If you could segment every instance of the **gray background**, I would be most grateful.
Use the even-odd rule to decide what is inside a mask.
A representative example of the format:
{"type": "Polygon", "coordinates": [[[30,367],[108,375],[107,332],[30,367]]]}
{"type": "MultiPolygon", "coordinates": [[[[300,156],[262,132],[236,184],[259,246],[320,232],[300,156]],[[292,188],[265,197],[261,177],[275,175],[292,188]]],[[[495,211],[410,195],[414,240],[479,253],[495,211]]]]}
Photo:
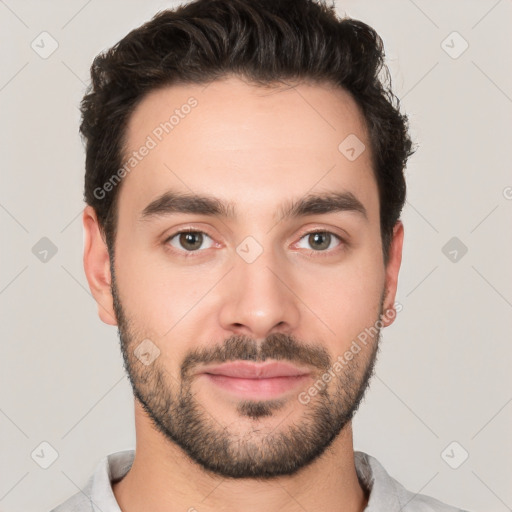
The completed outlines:
{"type": "MultiPolygon", "coordinates": [[[[510,385],[512,273],[510,141],[512,97],[510,0],[452,1],[338,1],[338,11],[371,24],[383,36],[395,89],[410,117],[412,135],[420,146],[407,168],[408,200],[403,217],[406,233],[403,263],[397,299],[404,306],[394,325],[385,330],[377,372],[366,399],[355,420],[355,447],[378,457],[390,473],[412,491],[425,493],[472,511],[503,512],[512,508],[511,461],[512,390],[510,385]]],[[[78,134],[78,105],[88,81],[88,69],[94,56],[163,8],[174,5],[164,1],[59,1],[47,2],[0,0],[0,35],[2,59],[0,86],[1,159],[0,216],[2,235],[0,282],[2,325],[0,401],[0,511],[23,512],[48,510],[79,490],[105,454],[135,446],[131,389],[123,370],[116,328],[101,324],[83,272],[81,220],[84,154],[78,134]],[[42,32],[47,31],[59,46],[47,59],[39,56],[53,44],[42,32]],[[50,462],[51,450],[41,442],[48,442],[59,456],[46,470],[39,466],[50,462]],[[45,236],[58,250],[44,256],[45,236]]]]}

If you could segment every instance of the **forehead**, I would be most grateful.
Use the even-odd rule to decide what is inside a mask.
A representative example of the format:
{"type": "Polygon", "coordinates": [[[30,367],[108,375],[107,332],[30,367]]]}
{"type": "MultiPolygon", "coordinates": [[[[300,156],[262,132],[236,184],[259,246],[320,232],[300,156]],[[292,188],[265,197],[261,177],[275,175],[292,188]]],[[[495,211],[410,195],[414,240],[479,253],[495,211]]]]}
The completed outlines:
{"type": "Polygon", "coordinates": [[[377,188],[372,169],[370,146],[363,117],[356,103],[348,92],[332,86],[302,83],[293,87],[266,88],[249,85],[234,76],[213,82],[207,86],[186,84],[169,86],[149,93],[139,104],[131,116],[126,131],[125,155],[126,171],[119,200],[120,217],[137,217],[149,202],[168,190],[189,193],[207,193],[235,204],[241,215],[257,208],[264,213],[273,205],[317,191],[350,191],[363,202],[370,213],[378,208],[377,188]],[[366,148],[355,160],[347,147],[358,152],[366,148]]]}

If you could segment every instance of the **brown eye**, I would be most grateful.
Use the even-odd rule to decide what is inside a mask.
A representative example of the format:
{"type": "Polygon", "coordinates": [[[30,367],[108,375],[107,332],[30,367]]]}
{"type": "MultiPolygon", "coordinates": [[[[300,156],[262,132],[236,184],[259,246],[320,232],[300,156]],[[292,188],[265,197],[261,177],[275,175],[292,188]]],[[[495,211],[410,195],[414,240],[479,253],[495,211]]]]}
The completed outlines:
{"type": "Polygon", "coordinates": [[[203,239],[202,234],[198,233],[181,233],[179,237],[179,242],[182,247],[188,250],[195,250],[199,249],[202,244],[203,239]]]}
{"type": "Polygon", "coordinates": [[[331,238],[329,233],[325,233],[317,232],[318,233],[313,233],[309,235],[308,241],[313,248],[320,250],[324,250],[328,248],[331,242],[331,238]]]}
{"type": "Polygon", "coordinates": [[[166,240],[170,245],[176,249],[187,252],[198,251],[204,243],[205,241],[210,240],[210,245],[201,248],[205,249],[211,247],[213,242],[207,234],[199,231],[183,231],[174,234],[166,240]]]}
{"type": "Polygon", "coordinates": [[[317,232],[306,233],[301,239],[301,244],[304,239],[306,242],[307,246],[298,246],[306,249],[312,249],[316,252],[323,252],[332,249],[336,248],[336,244],[332,242],[338,241],[338,247],[342,241],[340,237],[334,234],[327,231],[315,231],[317,232]]]}

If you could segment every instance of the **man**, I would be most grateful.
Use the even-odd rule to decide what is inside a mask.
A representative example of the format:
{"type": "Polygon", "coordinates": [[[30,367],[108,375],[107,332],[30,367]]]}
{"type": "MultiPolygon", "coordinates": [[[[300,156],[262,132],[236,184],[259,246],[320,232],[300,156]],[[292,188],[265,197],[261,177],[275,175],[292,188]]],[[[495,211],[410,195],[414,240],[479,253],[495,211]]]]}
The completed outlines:
{"type": "Polygon", "coordinates": [[[381,328],[392,324],[396,314],[395,296],[402,252],[403,228],[399,218],[405,199],[404,167],[412,151],[406,120],[387,85],[379,80],[384,54],[380,38],[367,24],[336,17],[334,8],[309,0],[199,0],[172,11],[163,11],[94,60],[91,87],[82,103],[82,133],[86,141],[84,268],[102,321],[118,327],[125,364],[135,395],[136,450],[108,455],[83,489],[54,511],[153,512],[242,510],[247,511],[455,511],[437,500],[405,490],[374,457],[353,450],[351,420],[363,396],[374,367],[381,328]]]}

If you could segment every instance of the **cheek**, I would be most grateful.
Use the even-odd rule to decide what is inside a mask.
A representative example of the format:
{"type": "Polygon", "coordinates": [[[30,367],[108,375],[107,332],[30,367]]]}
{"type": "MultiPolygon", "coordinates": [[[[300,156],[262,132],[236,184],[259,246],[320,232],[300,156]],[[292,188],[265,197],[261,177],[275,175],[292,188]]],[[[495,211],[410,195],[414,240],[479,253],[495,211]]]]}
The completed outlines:
{"type": "Polygon", "coordinates": [[[374,324],[379,317],[385,277],[384,267],[382,262],[371,252],[366,256],[358,254],[338,265],[329,268],[323,267],[314,268],[309,267],[307,272],[303,271],[297,278],[300,282],[300,297],[304,297],[304,302],[317,316],[320,321],[326,325],[326,339],[331,338],[336,345],[338,352],[340,346],[348,345],[356,336],[366,328],[374,324]]]}
{"type": "Polygon", "coordinates": [[[187,267],[170,262],[162,252],[155,251],[154,257],[146,251],[119,246],[119,258],[116,254],[116,274],[120,298],[127,313],[136,325],[144,330],[148,334],[158,338],[167,334],[172,337],[172,332],[177,332],[194,316],[194,312],[201,310],[201,300],[215,284],[219,277],[213,272],[192,266],[187,267]]]}

